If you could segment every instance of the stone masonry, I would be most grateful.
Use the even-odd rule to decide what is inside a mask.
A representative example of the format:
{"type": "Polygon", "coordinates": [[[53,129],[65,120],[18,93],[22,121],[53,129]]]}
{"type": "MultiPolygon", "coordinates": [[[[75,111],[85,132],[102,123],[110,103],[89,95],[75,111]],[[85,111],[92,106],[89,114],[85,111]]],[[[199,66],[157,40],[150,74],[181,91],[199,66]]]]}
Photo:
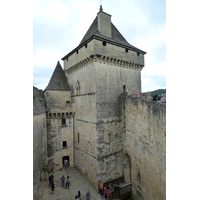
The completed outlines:
{"type": "Polygon", "coordinates": [[[101,7],[99,12],[78,46],[61,59],[64,61],[64,70],[58,62],[47,87],[43,92],[39,92],[38,98],[44,105],[39,114],[34,116],[34,144],[38,143],[40,151],[34,148],[34,199],[37,199],[37,187],[39,174],[42,172],[42,165],[38,160],[48,164],[51,171],[53,162],[58,170],[63,168],[63,159],[68,159],[72,167],[76,167],[90,182],[98,192],[99,180],[104,183],[120,181],[131,185],[132,189],[132,197],[136,200],[166,200],[166,194],[166,109],[165,105],[160,104],[153,102],[148,94],[141,94],[141,71],[144,66],[144,58],[145,52],[129,44],[114,25],[111,21],[111,15],[105,13],[101,7]],[[134,97],[137,90],[140,97],[134,97]]]}

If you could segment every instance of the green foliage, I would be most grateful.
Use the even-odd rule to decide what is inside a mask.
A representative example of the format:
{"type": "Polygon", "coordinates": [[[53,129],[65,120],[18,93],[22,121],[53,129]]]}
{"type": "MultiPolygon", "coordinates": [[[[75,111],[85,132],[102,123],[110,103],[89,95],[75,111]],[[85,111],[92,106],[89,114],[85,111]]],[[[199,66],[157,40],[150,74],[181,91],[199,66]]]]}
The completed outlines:
{"type": "Polygon", "coordinates": [[[152,97],[156,95],[157,94],[163,94],[161,93],[166,94],[166,89],[157,89],[159,90],[155,90],[151,92],[151,95],[152,97]]]}

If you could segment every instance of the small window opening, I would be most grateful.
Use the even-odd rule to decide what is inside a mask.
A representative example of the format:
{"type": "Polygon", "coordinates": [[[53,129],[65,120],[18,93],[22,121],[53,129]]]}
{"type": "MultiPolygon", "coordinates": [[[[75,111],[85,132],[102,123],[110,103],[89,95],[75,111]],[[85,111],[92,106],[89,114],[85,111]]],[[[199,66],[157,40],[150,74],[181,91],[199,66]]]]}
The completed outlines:
{"type": "Polygon", "coordinates": [[[66,119],[62,119],[62,125],[66,125],[66,119]]]}
{"type": "Polygon", "coordinates": [[[57,114],[58,118],[60,118],[60,113],[57,114]]]}
{"type": "Polygon", "coordinates": [[[87,48],[87,44],[85,44],[85,48],[87,48]]]}
{"type": "Polygon", "coordinates": [[[70,104],[70,101],[66,101],[66,106],[70,104]]]}
{"type": "Polygon", "coordinates": [[[76,51],[77,53],[78,55],[78,50],[76,51]]]}
{"type": "Polygon", "coordinates": [[[67,148],[67,141],[63,141],[63,148],[67,148]]]}
{"type": "Polygon", "coordinates": [[[49,118],[52,118],[52,114],[50,112],[49,114],[49,118]]]}
{"type": "Polygon", "coordinates": [[[104,40],[102,44],[104,45],[102,46],[106,46],[106,42],[104,40]]]}
{"type": "Polygon", "coordinates": [[[126,90],[126,85],[124,85],[123,88],[123,92],[127,91],[126,90]]]}
{"type": "Polygon", "coordinates": [[[78,144],[80,141],[80,135],[79,137],[80,134],[78,132],[78,144]]]}
{"type": "Polygon", "coordinates": [[[128,52],[128,49],[126,47],[125,51],[128,52]]]}
{"type": "Polygon", "coordinates": [[[141,55],[139,54],[141,53],[137,52],[137,56],[141,55]]]}

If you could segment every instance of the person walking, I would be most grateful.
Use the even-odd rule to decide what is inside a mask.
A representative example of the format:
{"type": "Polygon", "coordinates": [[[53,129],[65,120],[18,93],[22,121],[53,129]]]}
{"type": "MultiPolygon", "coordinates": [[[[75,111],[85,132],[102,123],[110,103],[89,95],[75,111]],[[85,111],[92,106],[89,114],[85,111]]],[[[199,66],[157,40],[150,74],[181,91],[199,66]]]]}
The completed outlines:
{"type": "Polygon", "coordinates": [[[105,185],[104,190],[104,195],[106,196],[104,196],[106,200],[107,198],[107,187],[105,185]]]}
{"type": "Polygon", "coordinates": [[[52,186],[51,191],[52,189],[52,194],[54,194],[55,188],[54,180],[52,180],[52,186]]]}
{"type": "Polygon", "coordinates": [[[64,174],[61,178],[61,187],[65,188],[64,187],[65,183],[65,179],[64,174]]]}
{"type": "Polygon", "coordinates": [[[102,196],[103,198],[103,183],[104,182],[100,181],[99,190],[100,188],[100,193],[102,196]]]}
{"type": "Polygon", "coordinates": [[[70,164],[68,160],[66,161],[67,173],[68,175],[69,173],[70,164]]]}
{"type": "Polygon", "coordinates": [[[89,189],[87,189],[86,196],[86,200],[90,200],[91,195],[89,189]]]}
{"type": "Polygon", "coordinates": [[[55,174],[56,167],[54,162],[53,165],[53,171],[55,174]]]}
{"type": "Polygon", "coordinates": [[[81,195],[80,191],[78,191],[78,195],[76,196],[80,199],[78,200],[81,200],[81,195]]]}
{"type": "Polygon", "coordinates": [[[71,177],[67,176],[66,185],[65,189],[67,189],[67,186],[69,190],[70,182],[70,178],[71,177]]]}

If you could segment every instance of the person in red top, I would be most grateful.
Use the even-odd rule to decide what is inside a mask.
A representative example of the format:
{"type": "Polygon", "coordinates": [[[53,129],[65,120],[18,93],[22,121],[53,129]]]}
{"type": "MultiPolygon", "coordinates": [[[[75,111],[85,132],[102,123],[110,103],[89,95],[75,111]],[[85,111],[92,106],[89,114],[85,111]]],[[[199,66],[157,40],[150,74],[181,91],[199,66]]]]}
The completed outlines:
{"type": "Polygon", "coordinates": [[[107,199],[107,187],[105,185],[104,190],[105,199],[107,199]]]}
{"type": "Polygon", "coordinates": [[[138,97],[139,97],[139,94],[137,90],[135,96],[138,97]]]}

